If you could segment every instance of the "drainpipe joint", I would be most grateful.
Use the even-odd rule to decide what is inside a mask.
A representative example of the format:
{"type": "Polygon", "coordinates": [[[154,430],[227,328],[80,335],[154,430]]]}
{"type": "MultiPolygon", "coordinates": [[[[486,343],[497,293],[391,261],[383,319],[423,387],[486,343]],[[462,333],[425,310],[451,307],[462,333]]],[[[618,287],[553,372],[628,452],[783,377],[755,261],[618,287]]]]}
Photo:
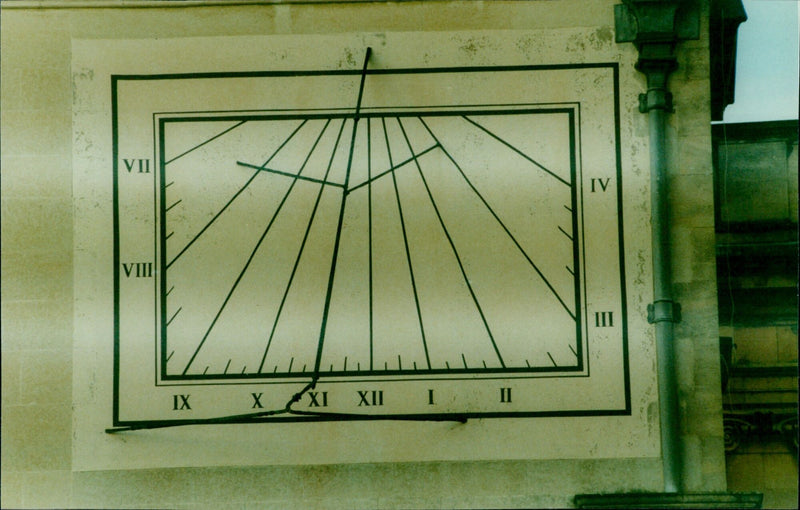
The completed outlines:
{"type": "Polygon", "coordinates": [[[663,89],[651,89],[644,93],[639,95],[639,111],[642,113],[648,113],[652,110],[658,109],[670,113],[674,112],[672,99],[672,95],[670,92],[663,89]]]}
{"type": "Polygon", "coordinates": [[[681,307],[679,303],[666,299],[661,299],[647,306],[647,317],[648,323],[653,324],[660,322],[664,322],[677,323],[681,321],[681,307]]]}

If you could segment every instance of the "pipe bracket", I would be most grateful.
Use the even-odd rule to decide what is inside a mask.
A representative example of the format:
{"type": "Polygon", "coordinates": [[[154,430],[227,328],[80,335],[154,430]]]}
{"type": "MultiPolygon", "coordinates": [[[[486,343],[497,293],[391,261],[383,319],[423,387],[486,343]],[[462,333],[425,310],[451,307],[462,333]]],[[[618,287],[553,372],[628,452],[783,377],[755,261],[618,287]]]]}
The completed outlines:
{"type": "Polygon", "coordinates": [[[643,93],[638,96],[639,100],[639,109],[640,113],[647,113],[655,109],[660,109],[670,113],[674,112],[672,97],[672,93],[661,89],[650,89],[647,93],[643,93]]]}
{"type": "Polygon", "coordinates": [[[671,300],[664,300],[656,300],[653,304],[648,304],[647,309],[648,314],[647,317],[648,323],[653,324],[660,322],[666,322],[679,323],[681,320],[681,305],[678,303],[671,300]]]}

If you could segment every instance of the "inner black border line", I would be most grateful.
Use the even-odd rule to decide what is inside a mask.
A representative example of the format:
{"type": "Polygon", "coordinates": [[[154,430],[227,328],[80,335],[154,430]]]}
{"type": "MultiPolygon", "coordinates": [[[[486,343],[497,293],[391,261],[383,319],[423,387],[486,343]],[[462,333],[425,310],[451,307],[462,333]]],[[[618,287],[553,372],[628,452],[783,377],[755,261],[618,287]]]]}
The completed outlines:
{"type": "MultiPolygon", "coordinates": [[[[262,109],[218,110],[182,110],[153,112],[153,115],[167,118],[174,117],[214,115],[224,116],[229,114],[232,119],[244,115],[255,114],[266,111],[277,112],[274,114],[284,116],[288,113],[299,112],[304,115],[310,112],[323,112],[346,113],[353,115],[353,107],[331,107],[329,108],[272,108],[268,110],[262,109]]],[[[566,105],[580,104],[576,101],[563,101],[561,102],[524,103],[472,103],[460,105],[440,106],[367,106],[361,108],[359,118],[366,118],[365,112],[373,112],[377,115],[384,114],[390,111],[395,117],[397,111],[414,110],[416,116],[427,109],[440,108],[462,109],[471,108],[503,109],[507,111],[524,104],[535,104],[542,107],[562,107],[566,105]]]]}
{"type": "MultiPolygon", "coordinates": [[[[358,116],[362,119],[369,118],[392,117],[404,118],[409,117],[425,117],[432,116],[436,117],[482,115],[506,115],[568,113],[574,111],[578,104],[577,102],[565,102],[554,104],[525,103],[516,105],[526,108],[512,109],[501,106],[490,109],[477,109],[482,105],[474,105],[464,106],[462,110],[452,110],[459,106],[421,107],[415,110],[409,107],[400,112],[391,111],[389,107],[382,107],[377,111],[371,111],[367,108],[362,109],[358,116]]],[[[196,112],[201,115],[194,116],[183,114],[175,116],[168,112],[157,114],[162,122],[200,122],[223,121],[227,122],[245,119],[249,121],[302,120],[354,119],[355,115],[352,111],[348,112],[339,109],[323,110],[308,110],[315,113],[305,113],[301,110],[294,109],[287,113],[258,113],[254,111],[248,112],[216,115],[212,112],[196,112]]],[[[262,110],[259,112],[281,112],[281,110],[262,110]]]]}
{"type": "MultiPolygon", "coordinates": [[[[318,375],[322,380],[334,377],[407,376],[405,380],[411,381],[428,380],[430,375],[515,373],[532,374],[556,372],[567,374],[584,371],[584,359],[579,356],[575,365],[567,366],[506,367],[492,368],[451,368],[396,370],[369,370],[302,372],[226,374],[168,374],[164,372],[163,359],[159,382],[195,381],[200,380],[234,381],[239,380],[306,379],[318,375]]],[[[575,152],[576,133],[575,112],[579,103],[560,103],[568,106],[539,108],[537,104],[517,104],[518,108],[510,109],[460,109],[456,106],[446,106],[444,111],[435,110],[435,106],[426,108],[422,112],[407,110],[400,115],[385,111],[365,113],[363,117],[373,118],[398,117],[404,118],[429,117],[463,117],[473,115],[542,115],[565,114],[569,133],[570,169],[570,195],[573,209],[579,208],[577,190],[579,177],[575,152]]],[[[158,145],[164,159],[165,145],[164,128],[168,123],[234,121],[258,121],[354,119],[355,115],[353,111],[330,114],[315,113],[304,116],[296,110],[290,114],[257,113],[232,117],[228,115],[182,116],[174,117],[166,115],[159,117],[158,145]]],[[[576,292],[573,301],[575,308],[575,347],[580,355],[582,351],[583,336],[581,314],[582,306],[580,293],[576,292]]],[[[165,287],[163,280],[160,285],[161,331],[160,340],[162,359],[167,349],[166,318],[166,301],[163,295],[165,287]]],[[[582,267],[577,247],[584,245],[576,239],[572,243],[573,264],[582,267]]],[[[165,221],[161,221],[159,238],[163,260],[165,252],[164,245],[166,230],[165,221]]],[[[162,195],[164,190],[166,162],[159,161],[162,195]]],[[[573,274],[574,287],[581,288],[580,272],[573,274]]],[[[166,279],[166,267],[161,259],[161,279],[166,279]]],[[[577,212],[572,212],[572,225],[577,223],[577,212]]],[[[164,210],[162,197],[162,215],[164,210]]]]}
{"type": "MultiPolygon", "coordinates": [[[[564,378],[590,378],[589,360],[587,356],[585,374],[583,366],[583,345],[589,335],[585,328],[581,328],[584,318],[588,318],[587,300],[585,285],[581,285],[579,277],[574,277],[576,291],[583,290],[583,305],[577,293],[576,333],[578,366],[497,368],[390,370],[364,370],[324,372],[320,375],[325,377],[319,384],[334,384],[364,382],[443,381],[474,381],[475,377],[463,377],[471,374],[479,374],[482,381],[564,378]],[[503,374],[502,378],[493,374],[503,374]]],[[[171,387],[187,386],[254,385],[296,384],[297,380],[313,376],[313,372],[293,373],[282,373],[272,377],[268,374],[189,374],[178,376],[168,376],[156,381],[156,386],[171,387]],[[206,383],[196,381],[212,380],[206,383]]],[[[498,115],[567,113],[570,133],[570,165],[572,182],[577,182],[579,165],[582,165],[581,147],[580,102],[575,102],[543,103],[549,105],[561,104],[562,108],[528,108],[531,104],[509,104],[504,106],[525,108],[499,110],[499,113],[488,112],[498,115]]],[[[171,117],[169,112],[161,112],[158,119],[168,122],[175,120],[179,122],[190,121],[207,122],[219,120],[219,116],[205,115],[194,117],[171,117]]],[[[574,249],[573,259],[582,270],[584,281],[586,280],[585,243],[573,243],[574,249]]],[[[574,232],[578,231],[574,225],[580,223],[581,240],[585,234],[583,216],[585,211],[581,205],[579,222],[578,214],[572,214],[574,232]]],[[[580,185],[580,198],[572,196],[573,208],[579,200],[583,204],[583,186],[580,185]]],[[[266,120],[286,120],[286,115],[270,114],[266,120]]],[[[432,116],[448,116],[431,109],[424,111],[432,116]]],[[[247,114],[234,118],[225,118],[229,121],[246,117],[250,120],[248,114],[260,111],[250,110],[247,114]]],[[[420,117],[420,112],[409,112],[401,117],[420,117]]],[[[372,117],[383,117],[388,112],[376,112],[372,117]]],[[[457,111],[452,116],[476,114],[457,111]]],[[[571,185],[571,195],[577,194],[577,186],[571,185]]],[[[348,114],[343,113],[337,118],[347,118],[348,114]]],[[[333,117],[322,115],[320,119],[328,119],[333,117]]],[[[485,105],[469,105],[469,107],[481,107],[485,105]]],[[[389,111],[391,117],[400,117],[389,111]]]]}
{"type": "MultiPolygon", "coordinates": [[[[583,198],[583,170],[582,161],[577,158],[578,142],[580,138],[580,102],[568,114],[569,124],[570,166],[572,174],[572,183],[570,193],[573,209],[580,203],[580,211],[573,210],[571,215],[573,240],[572,245],[574,267],[573,272],[575,304],[576,339],[577,337],[576,354],[579,367],[584,370],[583,342],[585,337],[588,344],[588,325],[583,323],[584,310],[588,316],[588,310],[584,309],[588,302],[588,296],[584,296],[583,303],[581,290],[585,290],[587,285],[585,256],[581,260],[581,251],[585,252],[585,232],[583,226],[584,203],[583,198]],[[578,194],[578,190],[579,170],[580,172],[580,198],[578,194]],[[581,273],[583,273],[583,281],[581,286],[581,273]],[[579,212],[581,227],[579,231],[579,212]]],[[[588,355],[585,368],[587,377],[590,376],[588,355]]]]}
{"type": "MultiPolygon", "coordinates": [[[[329,384],[372,383],[386,383],[416,381],[436,382],[463,381],[520,381],[544,379],[577,378],[589,378],[586,373],[564,373],[558,372],[557,367],[543,367],[553,374],[549,376],[546,371],[532,376],[530,372],[520,374],[501,372],[484,376],[478,378],[462,371],[455,373],[451,370],[443,374],[427,374],[433,376],[420,379],[406,376],[400,371],[389,371],[379,372],[380,375],[366,375],[361,372],[348,372],[343,375],[331,376],[327,378],[320,378],[317,383],[317,387],[329,384]]],[[[281,378],[265,379],[260,381],[244,380],[240,379],[227,381],[223,383],[213,382],[208,383],[187,381],[169,382],[161,382],[155,386],[161,387],[187,387],[210,386],[219,387],[222,383],[226,386],[246,385],[253,387],[264,385],[291,384],[297,384],[303,381],[286,377],[281,378]]],[[[214,374],[208,375],[196,374],[209,380],[214,374]]],[[[314,374],[306,372],[306,377],[314,374]]]]}
{"type": "MultiPolygon", "coordinates": [[[[586,360],[585,371],[588,377],[591,377],[591,364],[589,348],[589,329],[588,292],[587,288],[588,279],[586,271],[586,242],[584,203],[584,187],[582,182],[579,199],[581,204],[579,224],[580,230],[580,239],[584,241],[580,244],[580,248],[577,254],[578,260],[584,262],[578,268],[574,268],[574,272],[582,272],[583,282],[582,290],[583,302],[580,318],[583,322],[583,337],[581,342],[578,347],[577,357],[581,360],[586,360]],[[585,342],[585,353],[582,351],[585,342]]],[[[576,164],[581,168],[581,175],[583,178],[584,164],[582,154],[582,132],[581,105],[579,102],[575,110],[575,115],[573,120],[575,124],[575,128],[571,133],[578,136],[574,139],[575,145],[573,155],[576,159],[576,164]]],[[[578,218],[578,214],[573,214],[573,221],[578,218]]],[[[576,233],[577,229],[572,231],[576,233]]]]}
{"type": "MultiPolygon", "coordinates": [[[[497,413],[454,413],[460,416],[493,417],[580,416],[631,415],[631,392],[628,341],[627,306],[624,253],[624,234],[622,194],[621,132],[620,117],[619,63],[615,62],[596,63],[501,66],[439,67],[435,68],[371,69],[366,71],[366,75],[397,74],[456,73],[518,71],[545,71],[591,69],[610,69],[613,74],[613,91],[617,180],[618,233],[620,262],[622,353],[625,405],[624,409],[594,410],[573,410],[497,413]]],[[[197,420],[146,420],[121,422],[119,418],[120,396],[120,273],[119,198],[118,183],[119,161],[119,121],[118,117],[119,85],[120,81],[175,80],[209,78],[322,76],[354,75],[364,71],[352,70],[327,70],[323,71],[273,71],[137,74],[111,74],[112,156],[112,168],[113,278],[114,341],[113,380],[113,422],[115,426],[137,423],[193,423],[197,420]]],[[[281,418],[281,421],[327,421],[332,418],[320,416],[281,418]]],[[[392,419],[388,414],[373,417],[367,416],[334,419],[392,419]]]]}

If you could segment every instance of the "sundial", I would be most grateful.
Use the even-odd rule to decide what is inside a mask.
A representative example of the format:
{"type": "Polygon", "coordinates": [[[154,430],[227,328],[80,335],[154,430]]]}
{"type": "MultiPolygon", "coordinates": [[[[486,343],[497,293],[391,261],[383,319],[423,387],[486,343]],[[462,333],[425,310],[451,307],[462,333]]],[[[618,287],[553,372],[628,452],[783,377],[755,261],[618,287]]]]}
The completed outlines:
{"type": "Polygon", "coordinates": [[[114,426],[140,427],[203,423],[392,419],[429,420],[619,414],[630,413],[619,145],[618,69],[616,64],[394,68],[365,49],[363,67],[239,72],[113,75],[111,81],[114,182],[114,426]]]}

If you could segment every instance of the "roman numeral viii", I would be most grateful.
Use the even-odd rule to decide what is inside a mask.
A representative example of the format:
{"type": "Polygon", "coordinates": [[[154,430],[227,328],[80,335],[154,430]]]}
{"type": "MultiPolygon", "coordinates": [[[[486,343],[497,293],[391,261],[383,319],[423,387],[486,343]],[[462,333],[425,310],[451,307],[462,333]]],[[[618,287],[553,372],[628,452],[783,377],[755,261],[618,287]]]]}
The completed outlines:
{"type": "Polygon", "coordinates": [[[129,263],[122,263],[122,267],[126,278],[150,278],[153,274],[153,262],[131,262],[129,263]]]}

